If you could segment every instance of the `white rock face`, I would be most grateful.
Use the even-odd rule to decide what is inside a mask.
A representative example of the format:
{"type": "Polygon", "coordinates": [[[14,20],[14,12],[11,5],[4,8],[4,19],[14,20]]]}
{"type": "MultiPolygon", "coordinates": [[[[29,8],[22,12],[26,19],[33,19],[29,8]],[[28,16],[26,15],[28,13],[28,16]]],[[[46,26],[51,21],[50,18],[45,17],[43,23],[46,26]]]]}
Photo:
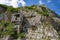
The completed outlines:
{"type": "MultiPolygon", "coordinates": [[[[35,15],[35,17],[30,18],[26,18],[29,23],[30,27],[32,26],[30,25],[34,25],[38,27],[37,28],[34,32],[31,28],[26,29],[28,30],[28,34],[27,32],[26,37],[27,39],[25,40],[59,40],[57,31],[54,29],[52,25],[49,25],[50,27],[44,25],[43,22],[45,20],[42,20],[47,18],[36,13],[32,15],[35,15]]],[[[31,14],[28,13],[24,13],[24,15],[30,14],[29,15],[31,14]]],[[[27,26],[27,23],[24,25],[27,26]]],[[[45,22],[47,23],[49,22],[45,22]]],[[[48,20],[49,19],[47,19],[47,20],[48,20]]],[[[47,25],[48,25],[49,24],[47,24],[47,25]]],[[[25,29],[25,28],[24,27],[24,29],[25,29]]]]}

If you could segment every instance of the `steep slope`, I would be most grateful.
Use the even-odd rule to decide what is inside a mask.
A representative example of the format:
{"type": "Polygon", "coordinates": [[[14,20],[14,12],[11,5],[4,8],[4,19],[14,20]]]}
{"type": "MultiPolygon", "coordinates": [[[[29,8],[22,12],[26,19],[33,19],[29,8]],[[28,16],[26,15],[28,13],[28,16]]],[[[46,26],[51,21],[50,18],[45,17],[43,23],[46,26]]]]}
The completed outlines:
{"type": "MultiPolygon", "coordinates": [[[[33,8],[29,8],[29,9],[27,9],[28,7],[26,8],[26,11],[22,11],[23,14],[26,18],[27,19],[28,23],[26,22],[26,24],[24,25],[25,28],[24,29],[27,28],[28,31],[28,34],[27,34],[27,40],[59,40],[59,35],[60,33],[59,32],[60,32],[59,30],[60,30],[60,23],[59,22],[60,22],[60,17],[58,15],[56,15],[57,14],[48,9],[47,7],[44,6],[36,6],[36,8],[33,9],[33,8]],[[28,11],[26,12],[26,11],[28,11]],[[59,22],[58,21],[59,21],[59,22]]],[[[25,10],[23,9],[23,10],[25,10]]],[[[35,7],[35,6],[34,6],[35,7]]],[[[24,30],[25,31],[25,30],[24,30]]]]}
{"type": "MultiPolygon", "coordinates": [[[[14,28],[13,28],[14,30],[13,31],[14,33],[13,33],[13,35],[12,34],[9,34],[9,35],[12,35],[12,38],[10,38],[10,36],[9,36],[9,38],[8,38],[8,35],[7,35],[7,39],[6,38],[4,38],[4,35],[2,39],[5,40],[5,39],[8,40],[9,39],[9,40],[17,39],[17,40],[60,40],[60,16],[58,16],[57,14],[45,6],[43,5],[38,5],[37,7],[36,5],[32,5],[32,6],[25,6],[25,7],[13,8],[13,7],[7,7],[7,6],[2,7],[2,10],[5,9],[5,11],[4,12],[1,11],[0,13],[4,15],[2,15],[4,19],[2,19],[2,20],[5,20],[6,21],[7,20],[8,21],[9,20],[10,22],[12,22],[12,19],[14,21],[13,24],[15,25],[13,26],[14,28]],[[14,21],[15,20],[14,18],[15,18],[16,15],[17,15],[18,18],[21,18],[16,22],[14,21]],[[18,22],[18,25],[20,25],[20,26],[18,26],[15,28],[16,25],[17,25],[18,22]],[[5,14],[6,16],[4,16],[5,14]],[[11,15],[13,15],[12,17],[11,15]],[[19,15],[21,16],[19,17],[19,15]],[[16,30],[16,32],[14,32],[16,30]],[[15,34],[17,32],[17,34],[15,34]],[[18,37],[17,35],[19,35],[18,37]],[[16,14],[19,14],[19,15],[16,14]],[[19,29],[19,28],[21,28],[19,29]],[[7,17],[6,16],[7,16],[7,17]],[[7,18],[7,19],[6,18],[7,18]],[[6,20],[5,19],[6,19],[6,20]],[[14,28],[15,28],[15,29],[14,28]],[[16,29],[17,29],[17,30],[16,29]],[[19,32],[20,31],[20,32],[19,32]],[[10,38],[10,39],[9,38],[10,38]]],[[[10,30],[8,30],[10,33],[12,33],[12,32],[10,32],[10,30]]],[[[2,34],[0,34],[1,36],[2,34]]],[[[1,30],[0,31],[1,32],[1,30]]],[[[2,5],[1,5],[2,6],[2,5]]],[[[1,20],[1,19],[0,19],[1,20]]],[[[17,19],[16,19],[17,20],[17,19]]],[[[1,26],[0,27],[1,27],[1,26]]],[[[9,26],[10,27],[10,26],[9,26]]],[[[5,35],[5,34],[4,34],[5,35]]]]}

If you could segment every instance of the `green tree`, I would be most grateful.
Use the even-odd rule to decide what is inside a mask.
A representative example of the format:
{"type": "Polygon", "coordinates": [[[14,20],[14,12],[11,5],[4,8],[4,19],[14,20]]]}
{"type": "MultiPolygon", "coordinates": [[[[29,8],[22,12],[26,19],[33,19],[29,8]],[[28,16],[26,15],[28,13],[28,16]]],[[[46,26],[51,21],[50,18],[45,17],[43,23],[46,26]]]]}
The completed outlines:
{"type": "Polygon", "coordinates": [[[10,6],[8,7],[7,8],[7,12],[10,12],[14,9],[12,8],[14,7],[10,6]]]}

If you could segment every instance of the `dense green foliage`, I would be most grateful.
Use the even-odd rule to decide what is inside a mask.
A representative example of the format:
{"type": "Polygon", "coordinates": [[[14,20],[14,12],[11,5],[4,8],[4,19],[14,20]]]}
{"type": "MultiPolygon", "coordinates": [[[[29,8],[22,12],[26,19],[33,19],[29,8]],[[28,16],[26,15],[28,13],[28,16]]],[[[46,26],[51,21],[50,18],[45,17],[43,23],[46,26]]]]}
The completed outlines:
{"type": "Polygon", "coordinates": [[[47,11],[46,7],[42,6],[39,7],[42,8],[43,12],[42,13],[39,9],[38,10],[36,5],[35,5],[22,7],[14,8],[11,6],[1,5],[0,3],[0,7],[1,7],[5,8],[8,13],[11,12],[16,12],[17,13],[21,10],[19,9],[23,10],[22,9],[26,11],[29,10],[30,11],[34,11],[38,13],[39,14],[41,14],[45,16],[49,16],[48,13],[48,9],[47,11]]]}
{"type": "Polygon", "coordinates": [[[49,16],[47,8],[46,8],[42,6],[39,7],[41,7],[43,11],[42,14],[45,16],[49,16]]]}
{"type": "Polygon", "coordinates": [[[5,35],[10,35],[16,39],[19,37],[21,38],[25,38],[25,33],[24,32],[18,33],[17,33],[16,29],[12,28],[14,27],[14,24],[9,21],[7,21],[3,20],[0,24],[0,37],[7,36],[5,35]]]}
{"type": "Polygon", "coordinates": [[[8,6],[6,5],[0,4],[0,8],[1,7],[7,10],[4,11],[11,12],[18,12],[19,10],[19,8],[13,8],[12,6],[8,6]]]}
{"type": "Polygon", "coordinates": [[[42,15],[45,16],[49,16],[48,11],[46,8],[47,7],[41,6],[39,7],[43,10],[41,11],[36,7],[38,6],[33,5],[31,6],[27,6],[23,7],[26,9],[23,9],[27,11],[28,10],[37,12],[37,13],[42,15]]]}
{"type": "Polygon", "coordinates": [[[0,24],[0,30],[1,28],[0,33],[0,37],[2,37],[2,35],[9,35],[13,33],[12,31],[13,29],[14,24],[9,21],[5,21],[3,20],[0,24]]]}
{"type": "Polygon", "coordinates": [[[0,4],[0,7],[2,7],[6,9],[8,7],[6,5],[0,4]]]}
{"type": "Polygon", "coordinates": [[[0,37],[7,36],[5,35],[10,35],[14,37],[16,40],[19,36],[21,38],[25,38],[25,36],[24,32],[22,32],[18,34],[16,30],[13,28],[14,24],[9,21],[5,21],[3,20],[0,24],[0,37]]]}
{"type": "Polygon", "coordinates": [[[14,33],[10,35],[16,39],[18,38],[18,35],[16,30],[14,28],[13,32],[14,33]]]}

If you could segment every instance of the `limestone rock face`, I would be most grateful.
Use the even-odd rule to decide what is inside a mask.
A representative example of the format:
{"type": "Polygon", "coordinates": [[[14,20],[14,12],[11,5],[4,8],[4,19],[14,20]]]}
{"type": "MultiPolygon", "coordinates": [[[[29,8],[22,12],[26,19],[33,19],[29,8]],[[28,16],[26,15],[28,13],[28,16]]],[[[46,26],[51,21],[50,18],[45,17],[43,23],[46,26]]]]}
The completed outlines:
{"type": "MultiPolygon", "coordinates": [[[[14,22],[14,28],[13,26],[14,30],[14,31],[17,30],[16,33],[17,31],[17,33],[13,35],[18,38],[16,39],[14,37],[10,37],[10,35],[6,37],[0,38],[0,40],[6,40],[4,39],[8,40],[60,40],[60,16],[59,16],[54,12],[49,9],[43,5],[39,6],[36,6],[32,5],[34,6],[29,6],[21,7],[20,9],[18,8],[16,9],[12,8],[11,10],[7,10],[10,12],[8,14],[9,18],[7,17],[7,13],[3,15],[0,14],[0,20],[4,20],[5,18],[5,20],[10,19],[9,22],[10,20],[13,24],[14,22]],[[18,34],[23,33],[25,34],[23,35],[24,34],[21,35],[20,36],[24,35],[23,36],[25,37],[23,38],[22,36],[22,38],[18,36],[20,35],[18,34]],[[17,11],[18,10],[20,11],[17,11]],[[17,12],[18,12],[18,13],[17,14],[17,12]],[[4,15],[5,15],[5,16],[4,17],[4,15]],[[9,37],[9,38],[8,39],[8,37],[9,37]]],[[[0,10],[4,10],[3,9],[0,9],[0,10]]],[[[6,11],[4,11],[4,12],[5,12],[6,11]]],[[[14,32],[14,33],[15,33],[15,32],[14,32]]]]}
{"type": "MultiPolygon", "coordinates": [[[[35,17],[30,17],[32,18],[28,17],[26,17],[26,18],[28,22],[25,22],[27,23],[23,26],[25,27],[24,30],[25,32],[25,29],[28,30],[26,34],[26,40],[59,40],[59,35],[57,31],[53,26],[52,24],[51,26],[51,21],[53,21],[48,17],[43,16],[36,14],[38,13],[33,13],[34,16],[35,14],[35,17]],[[36,26],[37,27],[34,31],[32,28],[33,26],[32,25],[36,26]],[[48,20],[50,19],[50,21],[48,20]],[[28,23],[29,21],[29,25],[28,23]],[[27,27],[28,27],[28,28],[27,29],[27,27]]],[[[29,16],[31,15],[31,13],[29,13],[29,16]]],[[[25,13],[26,16],[28,13],[25,13]]],[[[57,25],[56,27],[58,27],[57,25]]]]}

